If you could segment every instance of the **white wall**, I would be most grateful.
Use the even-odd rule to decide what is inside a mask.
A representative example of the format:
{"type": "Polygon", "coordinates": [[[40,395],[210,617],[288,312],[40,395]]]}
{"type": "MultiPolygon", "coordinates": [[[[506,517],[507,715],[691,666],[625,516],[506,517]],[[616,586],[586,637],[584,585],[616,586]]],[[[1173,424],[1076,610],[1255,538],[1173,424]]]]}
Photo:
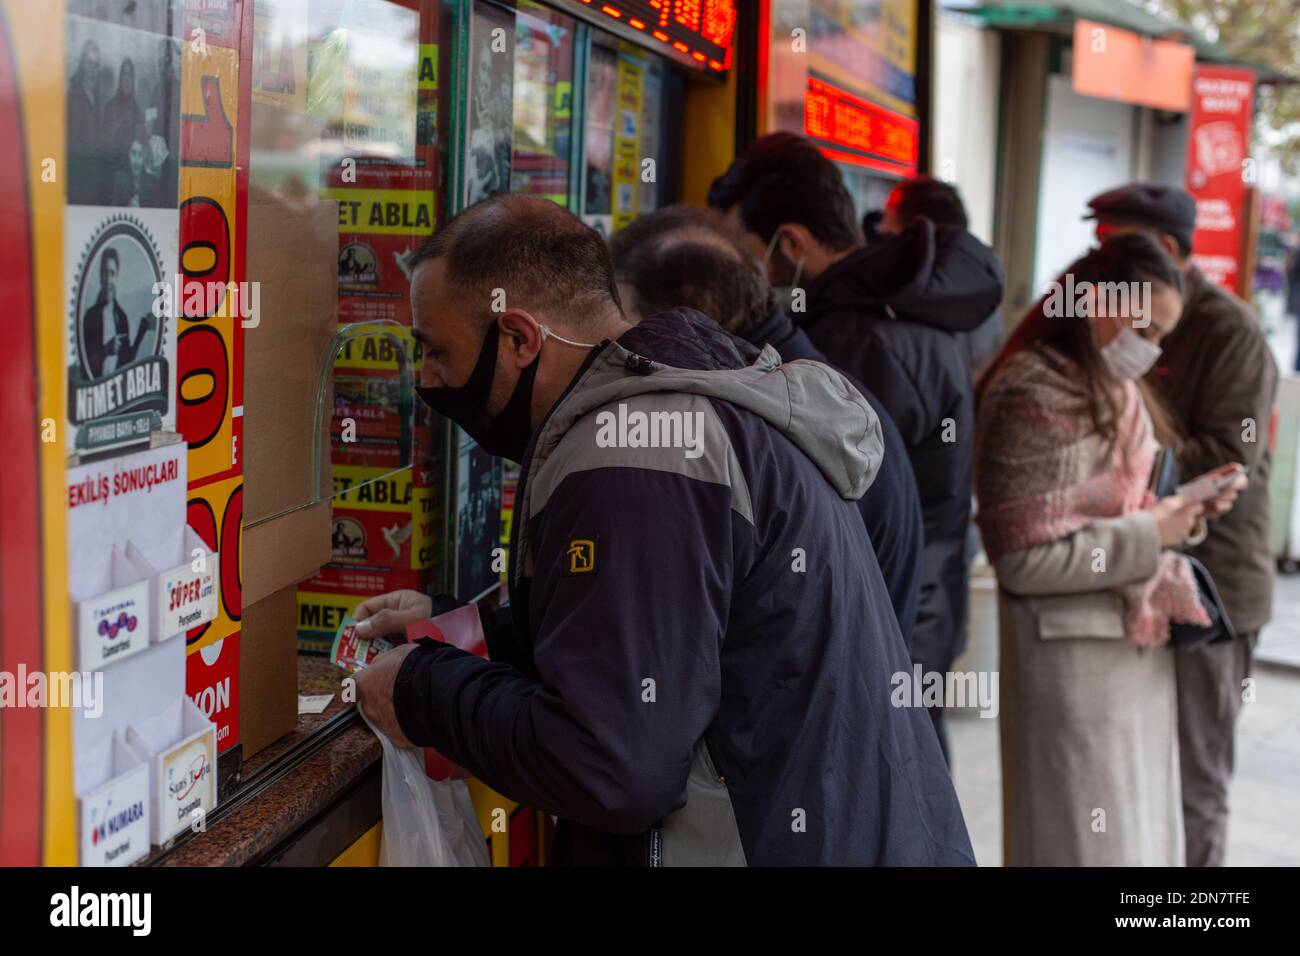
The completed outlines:
{"type": "Polygon", "coordinates": [[[997,31],[985,29],[973,18],[940,10],[937,27],[934,175],[952,182],[961,193],[966,206],[972,232],[989,245],[993,240],[997,154],[1000,56],[1000,38],[997,31]]]}
{"type": "Polygon", "coordinates": [[[1094,222],[1081,219],[1087,212],[1087,201],[1100,193],[1133,180],[1137,171],[1136,127],[1133,107],[1128,104],[1082,96],[1074,93],[1070,74],[1049,75],[1039,194],[1033,294],[1037,294],[1094,243],[1094,222]]]}

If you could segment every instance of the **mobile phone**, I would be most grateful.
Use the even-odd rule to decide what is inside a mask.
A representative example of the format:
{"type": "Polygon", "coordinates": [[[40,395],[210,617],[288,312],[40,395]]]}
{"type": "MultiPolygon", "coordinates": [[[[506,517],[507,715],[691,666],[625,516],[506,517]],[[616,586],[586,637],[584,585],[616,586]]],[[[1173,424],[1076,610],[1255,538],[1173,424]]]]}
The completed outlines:
{"type": "Polygon", "coordinates": [[[1231,485],[1236,479],[1238,472],[1234,470],[1221,474],[1222,469],[1215,469],[1177,487],[1175,493],[1187,500],[1193,502],[1205,501],[1217,497],[1231,485]]]}

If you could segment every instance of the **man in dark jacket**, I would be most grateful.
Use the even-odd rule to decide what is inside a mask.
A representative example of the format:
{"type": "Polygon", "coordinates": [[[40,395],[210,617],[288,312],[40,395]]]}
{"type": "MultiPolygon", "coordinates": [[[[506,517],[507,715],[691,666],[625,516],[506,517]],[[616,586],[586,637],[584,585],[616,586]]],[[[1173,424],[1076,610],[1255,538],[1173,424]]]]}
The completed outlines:
{"type": "Polygon", "coordinates": [[[1162,344],[1163,353],[1147,379],[1165,399],[1184,438],[1177,458],[1183,481],[1234,461],[1246,467],[1249,483],[1230,512],[1209,522],[1206,540],[1189,551],[1209,569],[1238,638],[1234,641],[1176,654],[1181,782],[1188,866],[1212,866],[1224,863],[1228,814],[1227,795],[1233,765],[1235,724],[1258,632],[1271,616],[1273,573],[1269,513],[1270,423],[1277,392],[1278,371],[1260,324],[1243,301],[1214,285],[1193,265],[1191,254],[1197,204],[1186,191],[1161,183],[1133,183],[1090,200],[1098,238],[1135,231],[1150,233],[1186,272],[1183,318],[1162,344]]]}
{"type": "Polygon", "coordinates": [[[508,574],[520,668],[438,644],[401,647],[378,658],[358,678],[358,701],[370,720],[399,745],[433,746],[507,797],[558,815],[556,860],[598,864],[972,864],[971,850],[952,783],[925,717],[913,708],[891,706],[890,684],[909,662],[855,503],[873,479],[882,453],[878,420],[861,396],[835,370],[811,362],[783,366],[771,348],[746,367],[734,341],[712,321],[686,310],[649,317],[633,329],[621,313],[607,249],[597,233],[554,204],[534,197],[503,195],[483,201],[446,223],[412,258],[414,334],[423,347],[422,397],[453,418],[487,450],[521,462],[508,574]]]}
{"type": "MultiPolygon", "coordinates": [[[[773,285],[790,287],[788,308],[814,344],[829,360],[863,382],[888,410],[903,437],[917,482],[924,522],[925,547],[919,609],[912,640],[912,659],[927,673],[945,674],[964,645],[968,599],[967,535],[971,508],[970,474],[974,425],[972,389],[964,351],[952,333],[974,330],[999,306],[1003,275],[992,252],[964,230],[920,220],[900,234],[867,247],[862,244],[851,199],[836,166],[805,138],[779,132],[761,138],[712,185],[708,201],[744,231],[750,253],[765,264],[773,285]]],[[[930,713],[943,743],[942,708],[933,708],[930,713]]]]}
{"type": "MultiPolygon", "coordinates": [[[[877,236],[898,235],[917,224],[923,217],[938,225],[968,230],[968,218],[960,192],[952,185],[927,174],[901,181],[891,192],[881,213],[877,236]]],[[[978,383],[1000,351],[1004,339],[1001,309],[996,309],[970,333],[958,333],[956,338],[964,349],[973,381],[978,383]]]]}
{"type": "MultiPolygon", "coordinates": [[[[618,233],[610,244],[615,270],[629,313],[644,317],[681,306],[698,310],[756,347],[772,344],[785,362],[801,359],[827,362],[801,329],[795,326],[773,296],[765,275],[743,250],[721,216],[708,209],[674,205],[639,218],[618,233]]],[[[846,375],[879,416],[883,434],[884,457],[875,481],[857,503],[876,556],[905,642],[909,647],[918,604],[924,528],[915,481],[902,438],[887,411],[863,384],[846,375]]]]}

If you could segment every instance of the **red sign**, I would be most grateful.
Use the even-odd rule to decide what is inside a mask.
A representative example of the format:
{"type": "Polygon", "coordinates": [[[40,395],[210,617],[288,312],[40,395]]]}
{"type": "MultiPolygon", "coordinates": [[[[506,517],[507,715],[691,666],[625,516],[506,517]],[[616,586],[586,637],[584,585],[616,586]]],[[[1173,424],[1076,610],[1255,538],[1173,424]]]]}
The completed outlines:
{"type": "Polygon", "coordinates": [[[240,634],[236,633],[190,654],[186,660],[186,690],[196,705],[216,726],[218,752],[223,752],[239,739],[239,646],[240,634]]]}
{"type": "Polygon", "coordinates": [[[1213,282],[1240,295],[1245,279],[1240,273],[1243,222],[1247,197],[1246,174],[1255,79],[1250,69],[1198,64],[1194,76],[1186,187],[1197,202],[1197,218],[1193,241],[1193,263],[1213,282]]]}
{"type": "Polygon", "coordinates": [[[732,43],[737,17],[736,0],[552,0],[552,3],[631,40],[698,69],[721,73],[732,66],[732,43]]]}
{"type": "Polygon", "coordinates": [[[915,175],[918,159],[919,123],[915,120],[847,92],[821,80],[809,78],[804,110],[806,135],[825,145],[839,148],[826,150],[834,159],[908,176],[915,175]]]}

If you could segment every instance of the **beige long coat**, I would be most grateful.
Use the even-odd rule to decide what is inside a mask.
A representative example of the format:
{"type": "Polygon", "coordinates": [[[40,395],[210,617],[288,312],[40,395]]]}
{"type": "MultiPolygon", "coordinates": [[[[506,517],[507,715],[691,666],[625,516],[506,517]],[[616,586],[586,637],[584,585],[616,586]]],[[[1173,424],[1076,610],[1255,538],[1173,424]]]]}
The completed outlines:
{"type": "MultiPolygon", "coordinates": [[[[1178,755],[1174,652],[1170,646],[1140,648],[1128,638],[1126,606],[1120,590],[1157,574],[1160,551],[1155,521],[1146,511],[1093,520],[1065,537],[1001,555],[994,563],[1000,594],[1000,719],[1004,813],[1004,861],[1006,865],[1055,866],[1143,865],[1180,866],[1184,859],[1178,755]]],[[[1068,364],[1043,362],[1040,356],[1020,352],[1006,367],[1002,388],[982,403],[976,466],[977,492],[996,503],[1023,485],[1040,490],[1083,486],[1105,466],[1103,440],[1093,432],[1048,454],[1034,454],[1056,437],[1025,434],[1026,406],[1045,407],[1076,386],[1068,364]],[[1034,475],[1022,470],[1048,468],[1034,475]]],[[[1130,409],[1145,417],[1135,390],[1129,389],[1130,409]]],[[[986,520],[1003,520],[1003,514],[991,509],[986,520]]]]}
{"type": "Polygon", "coordinates": [[[1108,556],[1107,579],[1115,586],[1142,581],[1154,574],[1159,551],[1155,523],[1146,513],[1094,522],[1069,538],[1002,556],[995,564],[1000,590],[1000,711],[1005,865],[1037,866],[1181,866],[1184,860],[1173,651],[1170,647],[1140,648],[1126,639],[1123,603],[1113,590],[1097,590],[1099,575],[1092,570],[1095,547],[1108,556]]]}

